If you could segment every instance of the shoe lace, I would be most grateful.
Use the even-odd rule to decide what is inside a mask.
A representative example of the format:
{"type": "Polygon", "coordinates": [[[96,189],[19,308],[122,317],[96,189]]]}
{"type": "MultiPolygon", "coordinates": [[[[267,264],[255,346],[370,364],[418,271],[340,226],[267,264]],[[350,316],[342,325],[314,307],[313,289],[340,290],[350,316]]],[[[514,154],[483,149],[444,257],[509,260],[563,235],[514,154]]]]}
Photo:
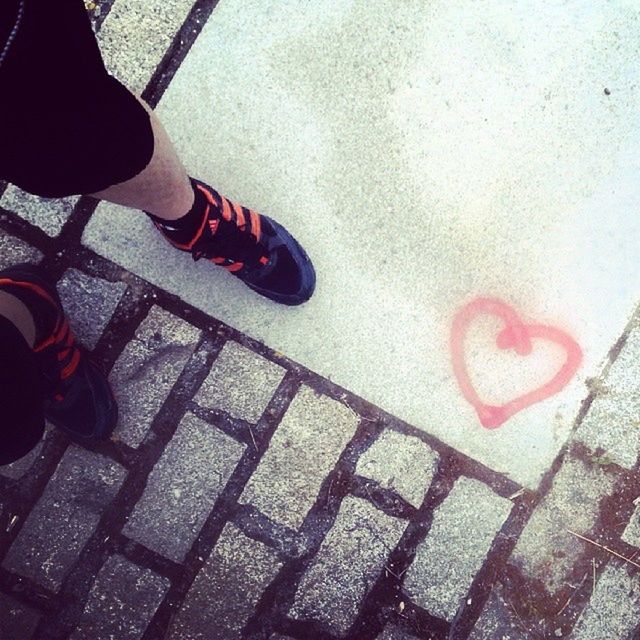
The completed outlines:
{"type": "Polygon", "coordinates": [[[44,352],[47,356],[47,365],[43,371],[43,375],[51,387],[54,401],[59,402],[64,401],[67,383],[77,369],[81,359],[81,353],[67,319],[65,317],[56,327],[51,336],[41,344],[34,347],[34,352],[44,352]]]}
{"type": "Polygon", "coordinates": [[[258,268],[267,264],[270,260],[262,243],[262,224],[260,216],[255,212],[230,201],[219,193],[198,186],[208,200],[206,215],[207,223],[203,233],[192,249],[192,256],[195,261],[205,258],[233,273],[245,268],[258,268]],[[216,211],[217,215],[211,216],[211,207],[216,211]]]}

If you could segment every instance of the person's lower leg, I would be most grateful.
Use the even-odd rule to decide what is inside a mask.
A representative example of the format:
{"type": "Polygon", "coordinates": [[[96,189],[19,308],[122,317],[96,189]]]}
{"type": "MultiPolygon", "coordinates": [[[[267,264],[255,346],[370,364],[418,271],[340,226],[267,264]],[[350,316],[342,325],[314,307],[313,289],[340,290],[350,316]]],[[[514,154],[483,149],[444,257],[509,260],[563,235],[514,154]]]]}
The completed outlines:
{"type": "Polygon", "coordinates": [[[151,160],[145,169],[131,179],[90,195],[107,201],[142,210],[164,220],[175,220],[183,216],[192,208],[194,201],[194,191],[186,171],[161,122],[148,105],[140,98],[136,96],[150,116],[154,139],[154,151],[151,160]]]}
{"type": "Polygon", "coordinates": [[[115,203],[142,210],[149,215],[160,232],[174,247],[190,253],[195,260],[205,258],[231,272],[260,295],[288,305],[299,304],[309,299],[315,287],[315,273],[309,258],[300,245],[286,229],[269,218],[228,200],[207,185],[189,177],[160,121],[143,101],[138,98],[150,115],[154,146],[152,157],[146,168],[134,178],[90,195],[115,203]]]}

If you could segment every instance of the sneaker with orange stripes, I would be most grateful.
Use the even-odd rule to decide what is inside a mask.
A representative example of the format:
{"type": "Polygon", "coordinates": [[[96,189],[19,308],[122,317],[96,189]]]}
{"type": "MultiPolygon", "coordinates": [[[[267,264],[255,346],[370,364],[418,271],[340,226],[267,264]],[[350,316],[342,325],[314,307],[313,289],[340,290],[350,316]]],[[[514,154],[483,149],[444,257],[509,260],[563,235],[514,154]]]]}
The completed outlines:
{"type": "Polygon", "coordinates": [[[178,242],[173,239],[169,230],[155,218],[155,224],[169,242],[178,249],[191,253],[194,260],[204,258],[225,269],[258,293],[274,301],[288,305],[298,305],[307,301],[314,292],[316,278],[313,266],[305,251],[286,229],[272,219],[232,202],[204,183],[192,179],[197,198],[204,199],[203,216],[195,235],[189,242],[178,242]]]}
{"type": "Polygon", "coordinates": [[[23,264],[0,271],[0,290],[5,291],[22,301],[32,314],[36,328],[36,339],[33,349],[44,383],[45,394],[44,405],[45,418],[52,424],[68,433],[75,440],[84,444],[93,444],[107,439],[115,428],[117,420],[117,406],[106,377],[79,347],[70,328],[55,287],[47,281],[41,269],[33,265],[23,264]]]}

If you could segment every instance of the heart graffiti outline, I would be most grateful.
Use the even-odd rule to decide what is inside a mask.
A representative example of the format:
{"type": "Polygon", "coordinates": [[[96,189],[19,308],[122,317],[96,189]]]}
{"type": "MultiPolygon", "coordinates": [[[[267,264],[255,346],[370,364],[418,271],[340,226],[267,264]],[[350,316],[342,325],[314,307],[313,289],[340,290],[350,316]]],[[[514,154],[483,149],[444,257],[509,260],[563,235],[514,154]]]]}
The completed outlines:
{"type": "Polygon", "coordinates": [[[464,397],[474,408],[483,427],[487,429],[494,429],[499,427],[516,413],[557,393],[564,388],[575,374],[582,361],[582,350],[575,340],[564,331],[548,325],[524,323],[514,309],[502,300],[495,298],[481,297],[473,300],[459,310],[453,321],[450,337],[450,347],[454,374],[464,397]],[[471,322],[477,317],[484,314],[494,315],[504,321],[504,327],[496,337],[496,346],[504,350],[512,348],[521,356],[529,355],[532,350],[532,337],[550,341],[562,347],[566,353],[566,360],[560,369],[550,380],[539,387],[501,405],[490,405],[482,402],[471,381],[466,363],[464,351],[464,340],[471,322]]]}

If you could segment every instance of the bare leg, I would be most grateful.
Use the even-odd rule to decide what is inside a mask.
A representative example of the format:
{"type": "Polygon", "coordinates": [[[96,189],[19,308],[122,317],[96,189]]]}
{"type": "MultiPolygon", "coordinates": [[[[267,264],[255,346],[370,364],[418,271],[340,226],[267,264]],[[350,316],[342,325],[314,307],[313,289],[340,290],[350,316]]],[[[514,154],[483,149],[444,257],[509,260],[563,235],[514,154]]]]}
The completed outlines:
{"type": "Polygon", "coordinates": [[[194,201],[194,194],[185,169],[178,156],[161,122],[148,105],[140,97],[136,97],[150,115],[154,138],[154,151],[151,161],[144,170],[134,177],[124,182],[112,186],[102,191],[90,195],[100,199],[146,211],[158,217],[171,220],[181,217],[191,209],[194,201]]]}
{"type": "Polygon", "coordinates": [[[0,316],[4,317],[14,324],[22,334],[30,347],[33,348],[35,341],[35,326],[33,318],[27,307],[17,298],[3,291],[0,291],[0,316]]]}

